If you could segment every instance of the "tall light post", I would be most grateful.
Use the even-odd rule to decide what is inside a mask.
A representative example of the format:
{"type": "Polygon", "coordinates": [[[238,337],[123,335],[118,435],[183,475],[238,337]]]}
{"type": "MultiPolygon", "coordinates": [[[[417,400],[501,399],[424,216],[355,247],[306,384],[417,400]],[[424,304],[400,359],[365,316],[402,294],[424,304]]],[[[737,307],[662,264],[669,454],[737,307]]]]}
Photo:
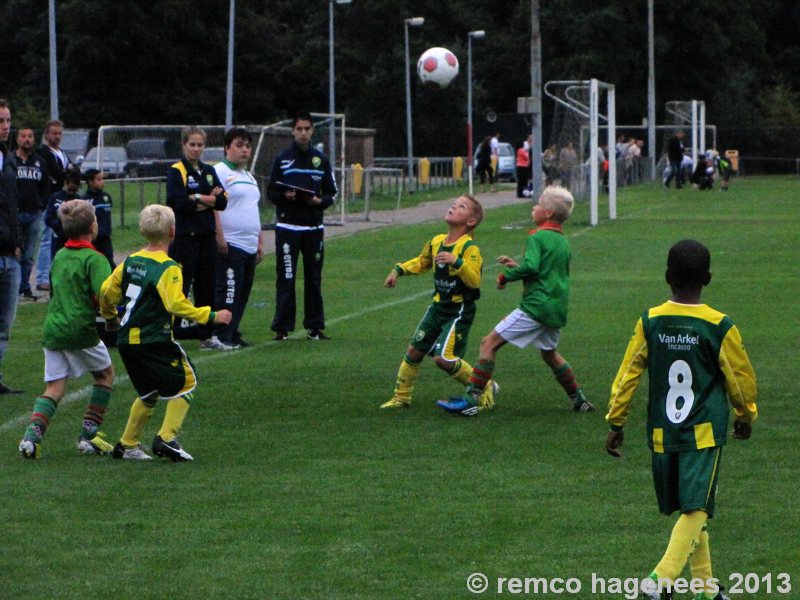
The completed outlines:
{"type": "Polygon", "coordinates": [[[48,6],[49,46],[50,89],[50,115],[51,119],[59,119],[59,114],[57,65],[56,44],[56,30],[55,7],[55,0],[49,0],[48,6]]]}
{"type": "Polygon", "coordinates": [[[485,30],[476,30],[468,32],[468,70],[467,93],[467,142],[468,146],[467,150],[468,170],[469,193],[473,195],[473,144],[473,125],[472,116],[473,112],[472,107],[472,40],[485,38],[485,30]]]}
{"type": "Polygon", "coordinates": [[[648,154],[650,169],[650,177],[652,181],[656,179],[656,146],[655,127],[656,123],[655,110],[655,77],[654,54],[654,4],[653,0],[648,0],[648,93],[647,110],[648,154]]]}
{"type": "Polygon", "coordinates": [[[331,115],[335,115],[335,90],[334,45],[334,4],[350,4],[353,0],[329,0],[329,102],[329,111],[330,116],[329,133],[329,157],[332,162],[334,173],[336,166],[336,143],[335,118],[331,115]]]}
{"type": "Polygon", "coordinates": [[[409,191],[413,191],[414,187],[413,183],[413,157],[412,124],[411,94],[410,73],[409,26],[419,27],[423,25],[425,20],[423,17],[414,17],[405,19],[404,24],[405,58],[406,80],[406,107],[407,129],[407,157],[408,183],[409,191]]]}
{"type": "Polygon", "coordinates": [[[235,18],[236,9],[235,6],[235,0],[230,0],[229,5],[229,19],[228,42],[227,68],[226,91],[226,101],[225,124],[226,130],[232,127],[233,119],[233,76],[234,64],[233,60],[234,50],[235,18]]]}

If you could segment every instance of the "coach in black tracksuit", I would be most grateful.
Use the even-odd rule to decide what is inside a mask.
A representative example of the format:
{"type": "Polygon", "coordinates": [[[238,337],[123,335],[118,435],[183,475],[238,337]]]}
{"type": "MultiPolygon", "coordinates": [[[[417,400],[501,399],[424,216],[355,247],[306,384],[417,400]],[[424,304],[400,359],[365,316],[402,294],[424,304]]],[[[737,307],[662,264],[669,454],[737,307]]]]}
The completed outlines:
{"type": "Polygon", "coordinates": [[[314,340],[328,339],[322,331],[325,327],[321,280],[324,257],[324,240],[323,211],[333,203],[337,192],[337,188],[328,159],[310,143],[314,131],[310,115],[306,113],[295,117],[292,124],[293,144],[278,155],[273,164],[267,196],[276,206],[276,311],[271,328],[276,333],[275,340],[286,340],[289,332],[294,330],[296,311],[295,278],[297,271],[298,254],[302,253],[304,274],[304,328],[308,330],[307,337],[314,340]]]}

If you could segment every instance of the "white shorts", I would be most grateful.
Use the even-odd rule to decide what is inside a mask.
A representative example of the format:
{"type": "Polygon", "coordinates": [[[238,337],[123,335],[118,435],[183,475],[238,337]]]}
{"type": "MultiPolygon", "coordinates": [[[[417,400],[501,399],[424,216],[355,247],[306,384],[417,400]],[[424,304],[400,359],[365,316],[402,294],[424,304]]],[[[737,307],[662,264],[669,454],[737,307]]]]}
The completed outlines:
{"type": "Polygon", "coordinates": [[[540,350],[556,350],[560,336],[560,329],[544,325],[533,319],[520,309],[516,309],[508,315],[495,327],[495,331],[506,341],[520,348],[524,348],[532,344],[540,350]]]}
{"type": "Polygon", "coordinates": [[[77,378],[87,371],[92,372],[103,371],[112,365],[108,349],[101,340],[96,346],[77,350],[56,350],[44,349],[45,358],[44,381],[49,382],[65,378],[77,378]]]}

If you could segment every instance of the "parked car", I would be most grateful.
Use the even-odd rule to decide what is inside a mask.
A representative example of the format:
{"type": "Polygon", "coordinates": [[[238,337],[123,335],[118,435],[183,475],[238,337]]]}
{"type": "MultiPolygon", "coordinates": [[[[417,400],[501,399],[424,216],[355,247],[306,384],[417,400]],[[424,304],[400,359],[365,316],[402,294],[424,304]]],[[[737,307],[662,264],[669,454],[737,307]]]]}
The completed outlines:
{"type": "MultiPolygon", "coordinates": [[[[499,152],[498,163],[495,175],[496,180],[506,179],[510,181],[515,181],[516,171],[516,161],[514,147],[509,143],[499,142],[499,152]]],[[[476,146],[473,156],[477,156],[479,146],[476,146]]],[[[474,165],[477,166],[477,159],[474,159],[474,165]]]]}
{"type": "Polygon", "coordinates": [[[181,153],[179,146],[170,140],[162,138],[141,138],[130,140],[126,143],[125,148],[129,160],[127,174],[131,177],[164,177],[170,166],[180,159],[181,153]]]}
{"type": "Polygon", "coordinates": [[[80,165],[88,151],[92,140],[93,131],[89,129],[64,129],[61,141],[60,147],[68,156],[71,162],[77,165],[80,165]]]}
{"type": "Polygon", "coordinates": [[[225,159],[225,151],[224,147],[220,146],[212,146],[210,147],[205,147],[201,156],[201,160],[204,162],[212,165],[222,161],[225,159]]]}
{"type": "Polygon", "coordinates": [[[108,178],[120,178],[125,177],[128,171],[128,156],[124,147],[116,146],[103,146],[101,155],[102,161],[98,164],[98,147],[94,147],[89,150],[80,166],[81,173],[84,174],[90,169],[100,169],[108,178]]]}

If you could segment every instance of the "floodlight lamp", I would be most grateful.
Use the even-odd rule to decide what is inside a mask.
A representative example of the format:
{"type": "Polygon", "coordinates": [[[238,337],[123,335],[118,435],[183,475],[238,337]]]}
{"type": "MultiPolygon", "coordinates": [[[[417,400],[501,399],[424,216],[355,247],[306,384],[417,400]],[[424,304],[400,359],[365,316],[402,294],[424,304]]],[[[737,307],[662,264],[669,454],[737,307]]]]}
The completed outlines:
{"type": "Polygon", "coordinates": [[[413,26],[421,26],[423,25],[425,21],[424,17],[415,17],[411,18],[405,19],[405,23],[408,25],[413,26]]]}
{"type": "Polygon", "coordinates": [[[469,38],[478,39],[485,38],[486,34],[485,30],[475,30],[477,31],[472,31],[468,33],[469,38]]]}

